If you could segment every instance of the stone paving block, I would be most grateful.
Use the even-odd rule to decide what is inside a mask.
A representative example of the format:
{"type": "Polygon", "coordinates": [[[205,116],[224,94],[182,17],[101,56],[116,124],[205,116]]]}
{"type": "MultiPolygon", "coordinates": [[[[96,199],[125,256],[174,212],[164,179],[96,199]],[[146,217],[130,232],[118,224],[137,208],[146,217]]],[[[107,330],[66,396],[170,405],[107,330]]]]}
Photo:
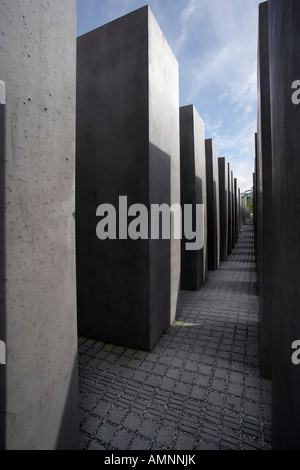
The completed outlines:
{"type": "Polygon", "coordinates": [[[225,385],[226,385],[224,380],[214,379],[211,386],[212,389],[215,390],[222,392],[225,392],[225,385]]]}
{"type": "Polygon", "coordinates": [[[201,439],[206,440],[215,444],[217,444],[219,440],[219,430],[218,426],[215,426],[215,428],[211,427],[208,427],[204,425],[201,430],[200,437],[201,435],[201,439]]]}
{"type": "Polygon", "coordinates": [[[152,421],[148,420],[145,420],[139,430],[139,433],[143,436],[151,440],[153,440],[157,430],[156,424],[152,421]]]}
{"type": "Polygon", "coordinates": [[[231,395],[233,395],[241,397],[243,393],[243,388],[241,384],[237,383],[229,383],[228,386],[228,393],[231,395]]]}
{"type": "Polygon", "coordinates": [[[192,422],[190,422],[187,420],[183,420],[179,425],[178,429],[186,433],[188,433],[194,436],[197,433],[198,425],[192,422]]]}
{"type": "Polygon", "coordinates": [[[81,430],[91,435],[93,435],[96,431],[99,426],[100,422],[97,418],[92,417],[88,417],[87,421],[82,425],[81,430]]]}
{"type": "Polygon", "coordinates": [[[143,361],[140,366],[140,370],[144,371],[145,372],[150,372],[153,367],[153,363],[152,363],[148,361],[143,361]]]}
{"type": "Polygon", "coordinates": [[[140,425],[141,421],[141,418],[138,416],[132,413],[129,413],[123,423],[123,427],[124,427],[132,431],[136,431],[140,425]]]}
{"type": "Polygon", "coordinates": [[[224,420],[223,422],[225,427],[231,429],[236,430],[236,431],[240,429],[240,420],[241,422],[240,414],[238,413],[234,413],[234,414],[227,410],[224,413],[224,420]]]}
{"type": "Polygon", "coordinates": [[[109,414],[107,418],[109,422],[110,422],[117,425],[121,423],[121,422],[124,418],[127,412],[128,411],[118,408],[113,408],[109,414]]]}
{"type": "Polygon", "coordinates": [[[103,423],[95,436],[101,441],[108,444],[112,438],[115,433],[117,429],[117,427],[112,425],[108,423],[103,423]]]}
{"type": "Polygon", "coordinates": [[[221,441],[220,442],[220,446],[225,449],[230,450],[238,450],[239,448],[239,443],[238,439],[227,436],[222,435],[221,441]]]}
{"type": "Polygon", "coordinates": [[[191,387],[190,386],[190,385],[179,382],[176,386],[174,390],[174,393],[182,395],[188,395],[191,387]]]}
{"type": "Polygon", "coordinates": [[[195,362],[187,361],[185,367],[186,370],[196,372],[198,368],[198,364],[195,362]]]}
{"type": "Polygon", "coordinates": [[[215,361],[214,357],[210,357],[209,355],[205,355],[203,358],[203,362],[207,364],[211,364],[210,365],[214,364],[214,359],[215,361]]]}
{"type": "Polygon", "coordinates": [[[235,383],[240,383],[242,384],[244,380],[244,379],[243,375],[240,373],[235,372],[231,372],[230,375],[230,380],[235,383]]]}
{"type": "Polygon", "coordinates": [[[100,402],[97,406],[93,411],[93,413],[100,417],[105,417],[112,405],[106,402],[100,402]]]}
{"type": "Polygon", "coordinates": [[[246,402],[244,406],[244,413],[249,416],[258,417],[262,416],[261,415],[260,406],[257,404],[250,403],[246,402]]]}
{"type": "Polygon", "coordinates": [[[128,367],[129,367],[133,369],[139,369],[140,365],[140,360],[132,359],[128,362],[128,367]]]}
{"type": "Polygon", "coordinates": [[[171,417],[170,415],[166,415],[162,421],[161,424],[166,427],[175,429],[176,431],[179,429],[180,417],[171,417]]]}
{"type": "Polygon", "coordinates": [[[176,383],[175,380],[167,379],[169,378],[165,378],[161,381],[160,388],[161,388],[165,390],[172,391],[174,388],[176,383]]]}
{"type": "Polygon", "coordinates": [[[204,375],[198,375],[195,383],[197,383],[195,384],[203,387],[207,387],[209,383],[209,377],[204,375]]]}
{"type": "Polygon", "coordinates": [[[148,375],[150,376],[146,379],[145,383],[147,384],[155,387],[158,386],[161,380],[161,377],[154,375],[148,375]]]}
{"type": "Polygon", "coordinates": [[[242,442],[242,447],[246,450],[260,450],[261,448],[261,443],[258,441],[253,440],[246,438],[244,438],[242,442]]]}
{"type": "Polygon", "coordinates": [[[196,386],[192,388],[191,397],[197,400],[204,400],[206,392],[206,390],[202,388],[196,386]]]}
{"type": "Polygon", "coordinates": [[[123,430],[120,430],[113,439],[110,445],[118,450],[122,450],[127,449],[131,440],[132,436],[131,434],[123,430]]]}
{"type": "Polygon", "coordinates": [[[197,446],[197,450],[202,451],[211,451],[218,450],[218,449],[217,445],[209,444],[205,442],[201,441],[200,441],[197,446]]]}
{"type": "Polygon", "coordinates": [[[130,447],[130,450],[139,451],[141,451],[149,449],[151,446],[149,442],[138,437],[135,437],[130,447]]]}
{"type": "Polygon", "coordinates": [[[181,360],[176,358],[176,360],[175,358],[172,362],[172,366],[175,367],[182,368],[184,366],[184,362],[181,360]]]}
{"type": "Polygon", "coordinates": [[[173,359],[173,357],[164,356],[160,356],[159,361],[161,363],[165,365],[170,365],[172,363],[173,359]]]}
{"type": "Polygon", "coordinates": [[[226,402],[225,406],[229,409],[237,412],[241,412],[242,407],[242,403],[240,398],[236,397],[228,396],[226,400],[226,402]]]}
{"type": "Polygon", "coordinates": [[[163,446],[165,446],[169,448],[172,446],[173,441],[175,437],[175,433],[173,430],[166,428],[162,427],[159,431],[156,439],[158,443],[159,443],[163,446]]]}
{"type": "Polygon", "coordinates": [[[221,407],[223,402],[223,395],[215,393],[216,392],[212,392],[209,394],[208,401],[209,403],[213,405],[221,407]]]}
{"type": "Polygon", "coordinates": [[[132,380],[136,381],[137,382],[143,383],[145,380],[147,376],[147,374],[140,371],[137,372],[133,375],[132,380]]]}
{"type": "Polygon", "coordinates": [[[105,447],[98,442],[97,441],[93,441],[89,444],[88,449],[89,450],[99,450],[97,451],[101,450],[105,450],[105,447]]]}
{"type": "Polygon", "coordinates": [[[165,376],[167,369],[167,367],[162,365],[157,365],[153,368],[152,372],[153,374],[157,374],[163,376],[165,376]]]}
{"type": "Polygon", "coordinates": [[[169,368],[166,374],[166,377],[173,379],[178,379],[181,375],[181,371],[180,369],[170,368],[169,368]]]}
{"type": "Polygon", "coordinates": [[[93,397],[86,397],[80,404],[80,408],[84,409],[82,410],[91,411],[93,409],[97,402],[97,399],[93,397]]]}
{"type": "Polygon", "coordinates": [[[185,383],[192,384],[194,384],[193,383],[195,379],[196,375],[186,371],[184,371],[181,376],[181,381],[185,383]]]}
{"type": "Polygon", "coordinates": [[[219,424],[222,418],[222,411],[219,407],[219,409],[214,408],[210,406],[207,406],[205,411],[205,419],[207,422],[219,424]]]}
{"type": "Polygon", "coordinates": [[[134,375],[134,371],[130,369],[126,369],[128,368],[124,369],[123,369],[120,374],[121,376],[129,379],[134,375]]]}
{"type": "Polygon", "coordinates": [[[247,387],[246,386],[245,393],[245,398],[250,400],[257,401],[261,401],[261,395],[260,390],[247,387]]]}
{"type": "Polygon", "coordinates": [[[189,450],[193,450],[194,443],[194,439],[193,437],[182,434],[180,434],[177,439],[176,442],[175,446],[175,450],[184,450],[188,451],[189,450]]]}

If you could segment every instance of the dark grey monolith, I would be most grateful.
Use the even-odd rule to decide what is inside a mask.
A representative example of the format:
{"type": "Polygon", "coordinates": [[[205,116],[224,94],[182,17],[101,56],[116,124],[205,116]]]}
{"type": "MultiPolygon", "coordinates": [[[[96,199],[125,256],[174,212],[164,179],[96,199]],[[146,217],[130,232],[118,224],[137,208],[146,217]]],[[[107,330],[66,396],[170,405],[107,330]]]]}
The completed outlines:
{"type": "Polygon", "coordinates": [[[270,0],[269,6],[270,93],[271,97],[272,148],[273,169],[273,198],[272,205],[274,217],[273,231],[274,235],[272,271],[269,273],[273,280],[273,289],[267,293],[272,296],[272,330],[269,324],[269,335],[273,330],[272,369],[272,421],[273,449],[300,450],[300,402],[299,398],[300,378],[299,352],[292,348],[293,343],[300,340],[300,317],[299,313],[300,297],[300,189],[300,117],[299,82],[296,89],[291,87],[295,80],[300,80],[300,45],[299,41],[300,21],[300,2],[296,0],[270,0]]]}
{"type": "Polygon", "coordinates": [[[234,178],[233,171],[231,171],[231,180],[232,200],[232,246],[234,250],[236,243],[236,232],[235,228],[236,216],[236,200],[235,191],[234,178]]]}
{"type": "Polygon", "coordinates": [[[178,63],[154,17],[149,7],[144,7],[78,38],[77,91],[77,181],[76,214],[77,235],[78,321],[80,335],[90,338],[134,348],[151,349],[161,335],[175,319],[180,289],[180,240],[154,239],[126,239],[128,224],[133,218],[121,223],[122,232],[117,231],[117,239],[100,240],[96,235],[96,225],[101,221],[96,216],[97,206],[106,203],[115,206],[118,217],[126,218],[127,209],[119,210],[119,196],[127,196],[128,207],[134,204],[142,204],[150,210],[152,204],[180,204],[179,100],[178,63]]]}
{"type": "Polygon", "coordinates": [[[243,223],[242,220],[242,215],[241,198],[241,191],[239,187],[238,190],[238,206],[239,222],[239,234],[241,231],[243,223]]]}
{"type": "Polygon", "coordinates": [[[202,204],[204,207],[204,246],[199,250],[195,250],[191,251],[186,249],[186,243],[190,243],[183,235],[182,244],[181,269],[181,288],[184,290],[198,290],[205,283],[207,275],[207,217],[206,170],[205,143],[204,124],[193,105],[180,107],[180,137],[181,199],[182,209],[186,204],[193,205],[193,217],[195,217],[195,210],[196,204],[202,204]]]}
{"type": "Polygon", "coordinates": [[[233,247],[232,232],[232,193],[231,172],[231,167],[229,162],[228,165],[228,256],[231,255],[233,247]]]}
{"type": "Polygon", "coordinates": [[[76,304],[75,242],[75,118],[76,42],[76,0],[63,1],[57,0],[28,2],[11,0],[0,4],[1,45],[0,52],[0,80],[6,84],[6,104],[0,105],[0,341],[6,341],[6,365],[0,365],[0,447],[10,450],[32,450],[77,449],[79,445],[76,304]]]}
{"type": "Polygon", "coordinates": [[[256,265],[256,271],[257,275],[256,290],[259,296],[259,268],[258,270],[259,262],[259,196],[260,178],[260,174],[258,154],[258,137],[256,132],[255,134],[255,170],[254,191],[255,189],[254,196],[254,239],[255,243],[256,265]]]}
{"type": "Polygon", "coordinates": [[[236,243],[238,242],[239,234],[239,195],[238,190],[239,192],[237,180],[235,177],[234,182],[235,201],[235,239],[236,243]]]}
{"type": "Polygon", "coordinates": [[[205,141],[206,155],[206,164],[207,186],[207,212],[208,238],[207,242],[208,246],[208,270],[213,271],[219,268],[220,262],[220,222],[219,199],[219,188],[218,165],[218,154],[217,149],[212,139],[208,139],[205,141]]]}
{"type": "Polygon", "coordinates": [[[220,261],[225,262],[228,256],[228,164],[225,158],[218,158],[219,182],[219,197],[220,219],[220,261]]]}
{"type": "Polygon", "coordinates": [[[258,58],[258,125],[257,142],[258,148],[257,152],[258,164],[258,222],[259,226],[258,239],[258,269],[259,273],[258,277],[259,287],[259,318],[260,340],[261,368],[261,373],[264,377],[271,378],[271,351],[272,347],[271,344],[270,325],[272,325],[272,284],[273,262],[273,249],[272,245],[273,235],[273,212],[271,209],[273,205],[272,180],[272,165],[270,95],[269,52],[268,21],[268,3],[266,2],[259,6],[259,35],[258,58]]]}

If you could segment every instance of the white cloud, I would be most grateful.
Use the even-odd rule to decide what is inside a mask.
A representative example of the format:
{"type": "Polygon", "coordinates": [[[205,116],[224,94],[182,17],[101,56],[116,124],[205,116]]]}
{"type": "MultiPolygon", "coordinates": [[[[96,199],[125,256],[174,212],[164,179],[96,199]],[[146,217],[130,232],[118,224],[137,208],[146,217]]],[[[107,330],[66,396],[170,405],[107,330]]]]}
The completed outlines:
{"type": "Polygon", "coordinates": [[[178,54],[186,42],[188,36],[189,30],[189,23],[191,18],[195,11],[196,7],[196,0],[190,0],[188,4],[183,10],[180,15],[180,24],[181,32],[178,38],[175,43],[175,48],[174,50],[175,54],[178,54]]]}

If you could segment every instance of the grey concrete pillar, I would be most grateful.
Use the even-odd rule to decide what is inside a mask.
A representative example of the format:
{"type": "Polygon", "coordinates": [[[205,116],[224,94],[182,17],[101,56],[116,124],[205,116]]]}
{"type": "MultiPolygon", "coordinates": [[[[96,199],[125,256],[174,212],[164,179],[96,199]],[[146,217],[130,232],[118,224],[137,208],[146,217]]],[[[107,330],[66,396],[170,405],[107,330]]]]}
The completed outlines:
{"type": "Polygon", "coordinates": [[[78,445],[78,402],[75,253],[75,134],[76,22],[76,1],[63,2],[59,0],[28,2],[11,0],[0,4],[1,45],[0,52],[0,80],[6,83],[6,104],[0,104],[0,265],[1,271],[0,306],[0,340],[6,341],[6,366],[0,365],[2,395],[0,400],[1,446],[10,449],[76,449],[78,445]]]}
{"type": "Polygon", "coordinates": [[[258,268],[259,262],[259,225],[258,221],[259,217],[259,187],[260,181],[259,174],[260,176],[258,161],[258,142],[257,133],[255,133],[255,167],[254,202],[254,237],[255,243],[256,265],[256,269],[257,277],[256,288],[258,296],[259,294],[259,272],[258,268]]]}
{"type": "Polygon", "coordinates": [[[231,171],[231,177],[232,205],[232,247],[234,250],[236,243],[236,232],[235,228],[236,220],[236,198],[235,191],[234,178],[233,171],[231,171]]]}
{"type": "MultiPolygon", "coordinates": [[[[180,240],[168,239],[130,239],[127,235],[127,208],[119,207],[119,196],[127,196],[128,208],[134,204],[144,204],[151,212],[151,205],[180,203],[179,95],[178,63],[152,13],[147,6],[78,38],[77,91],[77,186],[76,209],[79,330],[81,335],[128,347],[151,349],[161,335],[175,318],[180,288],[180,240]],[[101,219],[96,217],[97,206],[104,203],[113,205],[116,209],[116,217],[126,221],[117,224],[116,239],[99,240],[96,235],[96,225],[101,219]]],[[[148,231],[151,236],[151,223],[148,231]]]]}
{"type": "Polygon", "coordinates": [[[239,234],[242,228],[243,223],[242,219],[242,215],[241,198],[241,191],[239,187],[238,190],[238,207],[239,223],[239,234]]]}
{"type": "MultiPolygon", "coordinates": [[[[181,201],[182,209],[186,204],[190,204],[195,209],[196,204],[204,204],[204,247],[200,250],[192,251],[186,250],[186,245],[187,241],[183,235],[182,244],[181,269],[181,286],[183,290],[198,290],[205,283],[207,275],[207,205],[206,182],[205,134],[203,122],[193,105],[180,107],[180,152],[181,156],[180,160],[181,174],[181,201]]],[[[195,210],[193,216],[195,217],[195,210]]]]}
{"type": "Polygon", "coordinates": [[[258,217],[259,231],[258,235],[259,239],[258,247],[259,295],[259,317],[260,339],[261,367],[261,374],[265,377],[271,378],[271,341],[270,326],[272,323],[272,295],[273,249],[272,245],[273,235],[273,215],[272,211],[273,203],[272,180],[272,159],[271,136],[270,109],[270,95],[269,52],[268,23],[268,3],[265,2],[259,6],[259,36],[258,59],[258,132],[257,136],[258,152],[259,179],[258,196],[258,217]]]}
{"type": "Polygon", "coordinates": [[[207,186],[207,206],[208,242],[208,270],[213,271],[219,268],[220,262],[220,222],[219,199],[219,188],[218,165],[218,154],[217,149],[212,139],[208,139],[205,141],[206,153],[206,164],[207,186]]]}
{"type": "Polygon", "coordinates": [[[225,262],[228,256],[228,164],[225,158],[218,158],[219,182],[219,197],[220,219],[220,261],[225,262]]]}
{"type": "Polygon", "coordinates": [[[273,301],[272,308],[273,312],[272,323],[273,338],[272,361],[272,419],[273,449],[300,449],[300,402],[299,398],[300,376],[299,354],[296,349],[292,349],[293,342],[300,340],[300,317],[299,313],[300,297],[299,283],[300,277],[300,219],[299,215],[300,205],[300,159],[300,122],[299,83],[296,91],[294,81],[299,80],[300,60],[300,45],[299,41],[300,21],[300,2],[296,0],[270,0],[269,5],[269,27],[270,79],[273,175],[273,210],[274,222],[273,269],[270,275],[273,280],[273,290],[267,293],[272,295],[273,301]]]}
{"type": "Polygon", "coordinates": [[[246,221],[246,203],[245,196],[246,195],[242,194],[241,199],[241,213],[242,225],[245,225],[246,221]]]}
{"type": "Polygon", "coordinates": [[[239,202],[238,185],[236,177],[234,180],[235,204],[235,239],[236,243],[237,243],[239,236],[239,202]]]}
{"type": "Polygon", "coordinates": [[[228,165],[228,255],[231,255],[233,247],[232,232],[232,193],[231,172],[231,167],[229,162],[228,165]]]}

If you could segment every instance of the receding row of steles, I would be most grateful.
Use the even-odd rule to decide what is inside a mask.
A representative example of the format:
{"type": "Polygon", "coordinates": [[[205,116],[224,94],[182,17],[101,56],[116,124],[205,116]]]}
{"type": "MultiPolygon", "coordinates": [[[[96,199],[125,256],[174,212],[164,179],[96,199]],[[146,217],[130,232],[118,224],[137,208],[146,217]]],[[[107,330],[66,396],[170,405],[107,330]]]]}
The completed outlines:
{"type": "Polygon", "coordinates": [[[177,61],[149,7],[144,7],[78,38],[77,60],[76,218],[78,318],[79,332],[82,336],[134,348],[151,349],[163,333],[173,322],[177,315],[181,289],[198,290],[207,279],[207,270],[216,270],[232,251],[237,241],[247,210],[229,163],[223,158],[219,158],[215,144],[211,139],[205,139],[204,125],[194,105],[179,108],[179,77],[177,61]],[[125,226],[128,208],[137,204],[145,204],[150,214],[152,205],[180,205],[182,209],[182,240],[176,238],[175,215],[171,222],[171,233],[169,239],[154,239],[149,236],[134,240],[127,236],[127,226],[119,236],[125,214],[125,226]],[[108,203],[116,209],[117,235],[100,241],[95,232],[97,206],[108,203]],[[193,229],[203,240],[192,249],[186,248],[191,241],[186,230],[186,205],[190,205],[193,217],[193,229]],[[127,196],[127,205],[120,207],[119,197],[127,196]],[[195,211],[198,204],[203,206],[203,213],[195,211]]]}

